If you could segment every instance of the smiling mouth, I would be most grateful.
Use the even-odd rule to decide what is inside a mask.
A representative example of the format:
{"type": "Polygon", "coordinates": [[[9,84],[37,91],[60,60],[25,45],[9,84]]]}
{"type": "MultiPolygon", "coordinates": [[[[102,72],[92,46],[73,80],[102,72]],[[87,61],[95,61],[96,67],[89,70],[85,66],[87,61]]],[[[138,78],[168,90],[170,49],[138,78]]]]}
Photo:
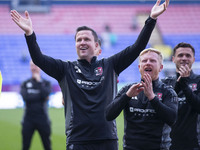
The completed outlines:
{"type": "Polygon", "coordinates": [[[79,50],[83,51],[88,49],[87,48],[82,48],[79,50]]]}
{"type": "Polygon", "coordinates": [[[179,63],[183,66],[185,66],[189,64],[185,62],[183,63],[179,63]]]}

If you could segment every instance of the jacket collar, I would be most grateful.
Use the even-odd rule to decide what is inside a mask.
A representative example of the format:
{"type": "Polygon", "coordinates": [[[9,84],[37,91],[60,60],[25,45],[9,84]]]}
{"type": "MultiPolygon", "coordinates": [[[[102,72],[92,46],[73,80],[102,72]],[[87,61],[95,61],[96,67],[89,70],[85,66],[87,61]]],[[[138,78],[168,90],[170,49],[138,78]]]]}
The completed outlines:
{"type": "MultiPolygon", "coordinates": [[[[195,73],[191,70],[189,78],[191,78],[194,74],[195,73]]],[[[177,80],[180,75],[177,71],[176,73],[176,78],[177,80]]]]}
{"type": "MultiPolygon", "coordinates": [[[[159,83],[159,78],[153,81],[152,82],[153,87],[156,87],[159,83]]],[[[144,80],[142,79],[140,80],[144,82],[144,80]]]]}
{"type": "Polygon", "coordinates": [[[92,60],[91,58],[91,62],[90,64],[87,60],[83,59],[78,59],[78,61],[79,63],[84,65],[85,63],[85,65],[89,64],[87,65],[92,64],[94,64],[96,62],[97,58],[96,56],[93,56],[92,60]]]}

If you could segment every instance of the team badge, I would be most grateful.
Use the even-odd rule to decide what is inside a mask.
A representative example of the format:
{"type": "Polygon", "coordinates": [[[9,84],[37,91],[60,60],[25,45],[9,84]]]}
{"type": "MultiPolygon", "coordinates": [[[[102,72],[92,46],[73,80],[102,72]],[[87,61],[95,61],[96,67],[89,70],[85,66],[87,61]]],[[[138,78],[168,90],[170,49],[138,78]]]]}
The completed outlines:
{"type": "Polygon", "coordinates": [[[94,69],[96,76],[101,76],[103,74],[103,70],[102,67],[97,67],[96,69],[95,67],[95,71],[94,69]]]}
{"type": "Polygon", "coordinates": [[[197,84],[195,83],[191,84],[190,86],[192,90],[192,91],[196,91],[197,89],[197,84]]]}
{"type": "Polygon", "coordinates": [[[159,100],[162,100],[162,93],[157,93],[157,96],[159,100]]]}

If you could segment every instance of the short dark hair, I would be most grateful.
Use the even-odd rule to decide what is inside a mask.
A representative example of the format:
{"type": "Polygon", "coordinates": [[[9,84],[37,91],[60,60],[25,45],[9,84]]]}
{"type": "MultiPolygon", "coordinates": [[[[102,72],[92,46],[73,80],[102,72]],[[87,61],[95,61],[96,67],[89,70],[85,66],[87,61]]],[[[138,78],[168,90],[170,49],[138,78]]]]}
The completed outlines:
{"type": "Polygon", "coordinates": [[[96,32],[91,28],[86,26],[81,26],[76,29],[75,39],[76,41],[76,36],[78,32],[84,30],[88,30],[92,32],[92,34],[94,37],[95,42],[98,42],[98,36],[96,32]]]}
{"type": "Polygon", "coordinates": [[[191,48],[192,51],[195,56],[195,51],[194,47],[190,44],[188,43],[182,42],[178,44],[174,47],[173,52],[173,56],[175,56],[176,50],[181,47],[187,48],[191,48]]]}

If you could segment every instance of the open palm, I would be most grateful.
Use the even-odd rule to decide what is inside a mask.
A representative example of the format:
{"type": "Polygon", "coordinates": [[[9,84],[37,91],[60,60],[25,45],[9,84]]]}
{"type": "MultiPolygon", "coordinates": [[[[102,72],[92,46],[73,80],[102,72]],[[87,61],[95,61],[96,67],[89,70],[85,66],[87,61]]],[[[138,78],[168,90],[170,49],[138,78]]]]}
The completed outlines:
{"type": "Polygon", "coordinates": [[[169,0],[165,0],[165,2],[164,3],[160,5],[161,0],[157,0],[156,4],[154,5],[151,11],[151,15],[150,16],[155,19],[164,12],[167,8],[169,4],[169,0]]]}
{"type": "Polygon", "coordinates": [[[29,35],[32,34],[33,31],[32,26],[32,22],[30,17],[29,16],[29,15],[27,11],[25,11],[25,14],[26,18],[22,17],[16,10],[11,10],[11,16],[13,21],[27,34],[25,35],[29,35]]]}

